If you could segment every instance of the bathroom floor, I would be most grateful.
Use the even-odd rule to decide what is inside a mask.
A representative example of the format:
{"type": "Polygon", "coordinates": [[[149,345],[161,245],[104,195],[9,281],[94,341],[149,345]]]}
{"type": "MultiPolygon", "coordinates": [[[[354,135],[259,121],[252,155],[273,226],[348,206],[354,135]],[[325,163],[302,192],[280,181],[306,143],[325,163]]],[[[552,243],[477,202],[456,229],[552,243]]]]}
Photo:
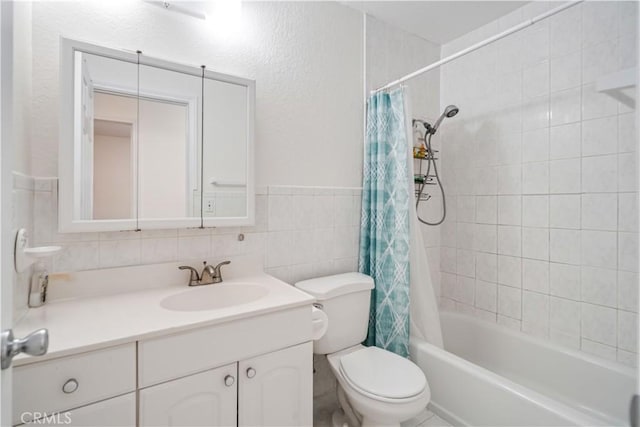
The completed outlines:
{"type": "MultiPolygon", "coordinates": [[[[432,412],[426,409],[415,417],[402,423],[402,427],[452,427],[452,425],[432,412]]],[[[314,415],[314,427],[332,427],[332,420],[333,408],[324,407],[322,410],[316,411],[314,415]]],[[[317,404],[322,402],[313,402],[317,404]]]]}

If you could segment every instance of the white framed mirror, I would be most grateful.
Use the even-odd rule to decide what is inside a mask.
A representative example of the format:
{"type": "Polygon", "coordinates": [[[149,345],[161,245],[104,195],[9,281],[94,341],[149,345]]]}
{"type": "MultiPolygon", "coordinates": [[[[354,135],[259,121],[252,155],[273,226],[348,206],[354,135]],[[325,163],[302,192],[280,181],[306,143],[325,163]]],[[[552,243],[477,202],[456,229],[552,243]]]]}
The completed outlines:
{"type": "Polygon", "coordinates": [[[112,49],[63,38],[61,42],[61,108],[59,174],[59,228],[61,232],[79,232],[252,225],[254,220],[254,135],[255,81],[210,71],[203,67],[191,67],[130,52],[112,49]]]}

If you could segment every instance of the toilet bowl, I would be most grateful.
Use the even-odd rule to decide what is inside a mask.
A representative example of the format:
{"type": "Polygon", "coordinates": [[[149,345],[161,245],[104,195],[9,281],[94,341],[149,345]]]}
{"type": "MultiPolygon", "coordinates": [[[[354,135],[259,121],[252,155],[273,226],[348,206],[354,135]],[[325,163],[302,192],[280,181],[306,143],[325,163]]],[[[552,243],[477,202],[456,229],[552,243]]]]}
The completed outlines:
{"type": "Polygon", "coordinates": [[[398,426],[402,422],[415,416],[426,407],[430,399],[430,390],[425,377],[421,370],[410,361],[385,350],[374,347],[366,347],[359,345],[327,356],[331,368],[352,407],[361,418],[361,426],[398,426]],[[383,375],[371,375],[371,368],[378,369],[383,375]]]}
{"type": "MultiPolygon", "coordinates": [[[[320,339],[314,342],[314,354],[326,354],[331,369],[339,384],[339,398],[350,427],[365,426],[398,426],[402,422],[415,416],[426,407],[430,399],[430,390],[424,374],[419,367],[409,360],[384,349],[373,347],[366,347],[360,344],[366,338],[371,289],[375,285],[370,277],[359,273],[348,273],[307,280],[296,283],[296,287],[314,296],[318,302],[317,306],[326,312],[328,320],[327,332],[320,339]]],[[[334,413],[334,424],[343,425],[346,417],[334,413]]]]}

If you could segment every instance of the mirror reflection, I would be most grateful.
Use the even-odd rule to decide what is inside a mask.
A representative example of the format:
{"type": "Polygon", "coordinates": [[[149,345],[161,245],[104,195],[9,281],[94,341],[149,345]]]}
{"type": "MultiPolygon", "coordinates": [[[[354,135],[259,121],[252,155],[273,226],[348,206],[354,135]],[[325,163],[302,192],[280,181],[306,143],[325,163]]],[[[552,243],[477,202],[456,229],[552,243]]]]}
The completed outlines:
{"type": "Polygon", "coordinates": [[[130,55],[97,47],[92,53],[73,49],[73,121],[74,125],[73,160],[73,221],[83,221],[83,231],[91,221],[102,221],[101,230],[110,221],[119,221],[113,229],[129,229],[143,225],[154,228],[170,225],[167,221],[181,220],[188,226],[204,225],[206,220],[220,219],[225,222],[206,222],[207,225],[234,225],[234,217],[250,224],[252,214],[250,162],[253,130],[253,82],[200,69],[130,55]]]}

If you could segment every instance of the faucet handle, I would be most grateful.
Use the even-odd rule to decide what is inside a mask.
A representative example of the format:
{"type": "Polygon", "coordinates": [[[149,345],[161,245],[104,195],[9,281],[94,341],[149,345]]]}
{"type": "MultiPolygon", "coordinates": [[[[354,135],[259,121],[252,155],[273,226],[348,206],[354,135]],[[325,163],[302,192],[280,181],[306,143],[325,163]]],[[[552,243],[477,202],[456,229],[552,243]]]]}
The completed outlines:
{"type": "Polygon", "coordinates": [[[223,281],[222,277],[221,268],[223,265],[227,265],[231,263],[230,261],[223,261],[216,265],[214,268],[215,283],[219,283],[223,281]]]}
{"type": "Polygon", "coordinates": [[[189,286],[193,286],[193,284],[199,282],[200,280],[200,276],[196,269],[192,267],[188,266],[179,266],[178,268],[181,270],[190,270],[190,275],[189,286]]]}
{"type": "Polygon", "coordinates": [[[221,262],[214,267],[215,270],[218,271],[220,270],[221,266],[230,264],[232,262],[227,260],[228,261],[225,261],[221,262]]]}

